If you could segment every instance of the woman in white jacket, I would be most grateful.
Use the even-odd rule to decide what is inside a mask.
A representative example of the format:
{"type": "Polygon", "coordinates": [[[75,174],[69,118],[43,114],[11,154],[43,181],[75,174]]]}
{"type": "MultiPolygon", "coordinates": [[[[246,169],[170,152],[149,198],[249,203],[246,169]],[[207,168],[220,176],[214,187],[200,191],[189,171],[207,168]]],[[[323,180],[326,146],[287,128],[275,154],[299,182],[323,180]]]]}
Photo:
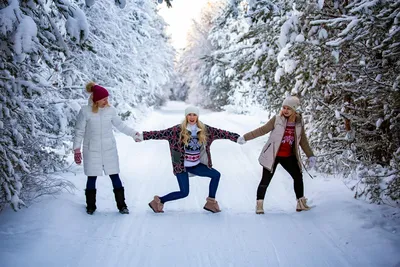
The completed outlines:
{"type": "Polygon", "coordinates": [[[88,176],[85,193],[87,206],[86,210],[88,214],[93,214],[96,209],[96,182],[97,176],[109,175],[112,181],[116,203],[119,211],[123,214],[128,214],[129,211],[125,202],[124,190],[119,175],[119,162],[117,149],[112,126],[114,126],[123,133],[134,138],[137,136],[137,132],[124,124],[118,115],[115,108],[109,105],[108,100],[109,93],[106,89],[92,82],[86,84],[86,89],[91,95],[91,100],[88,105],[82,107],[78,115],[75,130],[75,134],[73,144],[75,162],[80,165],[82,160],[81,147],[83,141],[83,162],[85,175],[88,176]]]}

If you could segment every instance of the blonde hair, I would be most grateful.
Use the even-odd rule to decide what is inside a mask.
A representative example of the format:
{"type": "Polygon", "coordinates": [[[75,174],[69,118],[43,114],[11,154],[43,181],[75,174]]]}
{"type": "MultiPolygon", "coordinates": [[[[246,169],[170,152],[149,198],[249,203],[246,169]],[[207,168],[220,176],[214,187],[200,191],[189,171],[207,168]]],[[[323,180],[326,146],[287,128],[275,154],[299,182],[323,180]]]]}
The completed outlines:
{"type": "Polygon", "coordinates": [[[92,81],[86,84],[86,90],[88,93],[92,93],[93,92],[93,88],[96,84],[92,81]]]}
{"type": "MultiPolygon", "coordinates": [[[[96,102],[95,104],[93,101],[93,88],[96,84],[96,83],[92,81],[86,84],[86,91],[91,94],[90,97],[90,98],[93,103],[92,107],[92,111],[93,113],[97,113],[99,109],[98,103],[96,102]]],[[[109,107],[110,105],[108,104],[105,106],[109,107]]]]}
{"type": "MultiPolygon", "coordinates": [[[[187,146],[190,138],[189,130],[188,132],[187,128],[188,122],[186,117],[181,124],[180,140],[187,146]]],[[[197,127],[201,130],[198,134],[199,144],[206,144],[207,140],[207,135],[206,128],[204,124],[198,120],[197,121],[197,127]]]]}

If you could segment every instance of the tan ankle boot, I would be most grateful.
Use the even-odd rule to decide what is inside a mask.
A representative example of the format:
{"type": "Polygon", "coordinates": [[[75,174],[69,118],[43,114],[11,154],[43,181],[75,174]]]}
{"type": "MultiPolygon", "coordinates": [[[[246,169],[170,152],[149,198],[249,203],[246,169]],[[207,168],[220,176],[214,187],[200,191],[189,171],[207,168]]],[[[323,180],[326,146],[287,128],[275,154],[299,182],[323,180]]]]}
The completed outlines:
{"type": "Polygon", "coordinates": [[[221,212],[220,208],[219,207],[218,202],[213,198],[207,197],[207,201],[204,207],[205,210],[209,211],[214,213],[221,212]]]}
{"type": "Polygon", "coordinates": [[[263,205],[264,200],[262,198],[261,200],[257,200],[256,205],[256,214],[264,214],[263,205]]]}
{"type": "Polygon", "coordinates": [[[304,197],[301,198],[297,200],[297,205],[296,210],[297,212],[310,210],[311,209],[307,204],[307,199],[304,197]]]}
{"type": "Polygon", "coordinates": [[[159,197],[160,196],[154,196],[154,198],[149,204],[150,208],[156,213],[161,213],[165,212],[163,210],[163,203],[161,203],[161,201],[159,197]]]}

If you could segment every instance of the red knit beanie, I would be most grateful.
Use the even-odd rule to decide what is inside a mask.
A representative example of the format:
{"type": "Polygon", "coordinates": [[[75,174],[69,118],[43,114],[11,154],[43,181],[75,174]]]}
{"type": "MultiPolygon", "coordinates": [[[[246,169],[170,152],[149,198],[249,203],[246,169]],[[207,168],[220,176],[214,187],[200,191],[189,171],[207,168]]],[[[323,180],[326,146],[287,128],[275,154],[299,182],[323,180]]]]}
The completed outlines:
{"type": "Polygon", "coordinates": [[[100,100],[109,96],[109,95],[108,91],[104,88],[98,85],[94,85],[92,88],[93,99],[92,97],[92,99],[94,103],[95,103],[100,100]]]}

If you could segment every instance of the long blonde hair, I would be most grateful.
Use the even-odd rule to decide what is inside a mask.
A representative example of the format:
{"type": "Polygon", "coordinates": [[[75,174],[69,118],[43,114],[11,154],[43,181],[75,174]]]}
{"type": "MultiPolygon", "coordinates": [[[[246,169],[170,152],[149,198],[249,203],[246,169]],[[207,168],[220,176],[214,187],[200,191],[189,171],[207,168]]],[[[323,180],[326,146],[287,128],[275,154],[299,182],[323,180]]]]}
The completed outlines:
{"type": "MultiPolygon", "coordinates": [[[[86,84],[86,91],[91,94],[90,97],[90,99],[93,103],[92,107],[92,111],[93,113],[97,113],[99,109],[98,103],[93,102],[93,86],[94,86],[97,84],[92,81],[86,84]]],[[[107,108],[108,107],[111,105],[107,104],[107,108]]]]}
{"type": "MultiPolygon", "coordinates": [[[[189,132],[187,129],[188,122],[186,116],[181,125],[180,139],[187,147],[190,137],[191,137],[189,132]]],[[[197,120],[197,126],[200,130],[200,132],[198,134],[199,144],[206,144],[207,140],[207,134],[205,125],[201,122],[202,121],[197,120]]]]}

